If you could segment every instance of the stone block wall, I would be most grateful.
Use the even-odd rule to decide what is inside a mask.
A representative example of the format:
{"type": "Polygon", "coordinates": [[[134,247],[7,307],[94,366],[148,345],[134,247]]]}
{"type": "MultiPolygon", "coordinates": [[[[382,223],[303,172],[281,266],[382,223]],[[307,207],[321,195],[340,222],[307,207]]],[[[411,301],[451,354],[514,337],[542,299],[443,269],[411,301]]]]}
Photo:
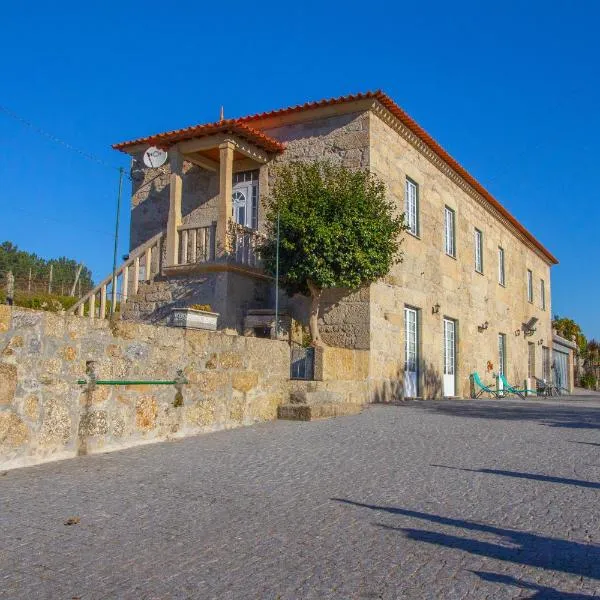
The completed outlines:
{"type": "Polygon", "coordinates": [[[420,231],[418,237],[405,233],[403,242],[404,260],[393,268],[386,278],[372,285],[370,290],[371,374],[374,400],[396,399],[402,396],[405,353],[404,308],[408,306],[419,310],[420,364],[419,396],[438,397],[442,395],[443,355],[443,317],[456,321],[457,396],[469,397],[469,374],[477,370],[485,381],[491,382],[493,372],[498,370],[498,334],[506,334],[507,379],[512,383],[521,385],[527,376],[529,341],[535,344],[537,377],[542,377],[542,346],[552,344],[550,289],[550,268],[547,262],[399,133],[375,115],[370,114],[370,168],[386,182],[389,195],[400,213],[404,211],[405,180],[407,176],[419,185],[419,209],[420,231]],[[446,255],[444,247],[444,209],[446,205],[455,211],[456,235],[456,258],[446,255]],[[474,228],[483,232],[483,274],[476,272],[474,265],[474,228]],[[505,250],[506,286],[498,284],[498,246],[505,250]],[[528,302],[526,295],[526,269],[531,269],[534,276],[534,303],[528,302]],[[521,328],[532,316],[539,319],[535,335],[527,338],[521,328]],[[546,288],[546,308],[540,306],[540,279],[544,279],[546,288]],[[486,322],[489,328],[481,331],[477,328],[486,322]],[[440,309],[436,314],[432,309],[437,303],[440,309]],[[494,367],[487,371],[488,360],[494,367]]]}
{"type": "MultiPolygon", "coordinates": [[[[324,290],[320,303],[319,322],[319,331],[324,342],[330,346],[341,348],[368,350],[370,346],[370,310],[369,306],[370,298],[370,290],[368,286],[355,290],[350,290],[338,288],[324,290]]],[[[310,298],[296,294],[293,298],[284,297],[282,306],[287,309],[292,317],[304,325],[308,325],[310,309],[310,298]]]]}
{"type": "Polygon", "coordinates": [[[125,307],[124,319],[155,324],[167,324],[173,307],[188,307],[194,304],[206,304],[211,306],[211,311],[219,313],[218,328],[243,333],[243,319],[249,309],[262,308],[274,303],[274,286],[269,280],[231,271],[222,270],[199,272],[187,275],[171,276],[156,276],[152,282],[142,283],[137,294],[131,297],[125,307]]]}
{"type": "Polygon", "coordinates": [[[85,318],[0,306],[0,468],[9,468],[180,437],[275,419],[277,407],[288,399],[289,351],[287,343],[268,339],[247,338],[216,332],[192,331],[120,321],[113,324],[85,318]],[[154,379],[173,380],[180,368],[190,382],[183,387],[183,404],[178,406],[175,387],[170,385],[97,386],[91,393],[75,381],[85,378],[86,362],[94,360],[99,379],[143,380],[154,379]]]}
{"type": "MultiPolygon", "coordinates": [[[[143,152],[137,152],[131,159],[132,194],[131,199],[130,250],[134,249],[161,231],[166,231],[169,208],[169,191],[171,170],[168,160],[161,168],[146,168],[143,162],[143,152]]],[[[218,174],[201,168],[189,162],[184,162],[183,171],[182,202],[182,225],[208,226],[218,218],[218,174]]]]}

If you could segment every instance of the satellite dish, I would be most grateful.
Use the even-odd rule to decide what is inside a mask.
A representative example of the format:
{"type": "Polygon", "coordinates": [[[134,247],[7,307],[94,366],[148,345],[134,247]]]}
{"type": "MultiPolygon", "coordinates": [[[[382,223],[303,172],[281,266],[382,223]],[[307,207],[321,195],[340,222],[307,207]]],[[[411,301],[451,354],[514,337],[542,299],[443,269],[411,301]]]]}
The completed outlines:
{"type": "Polygon", "coordinates": [[[163,150],[156,147],[149,147],[145,152],[143,158],[144,163],[147,167],[152,168],[156,168],[162,166],[166,162],[167,158],[167,152],[163,150]]]}

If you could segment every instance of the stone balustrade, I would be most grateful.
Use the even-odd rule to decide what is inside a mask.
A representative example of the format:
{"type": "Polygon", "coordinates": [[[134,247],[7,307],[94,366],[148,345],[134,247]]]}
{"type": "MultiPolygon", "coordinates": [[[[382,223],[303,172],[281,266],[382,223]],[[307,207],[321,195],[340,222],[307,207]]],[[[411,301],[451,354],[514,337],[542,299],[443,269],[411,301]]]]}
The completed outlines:
{"type": "Polygon", "coordinates": [[[208,226],[184,225],[178,227],[178,264],[183,265],[214,261],[217,255],[216,232],[216,222],[208,226]]]}

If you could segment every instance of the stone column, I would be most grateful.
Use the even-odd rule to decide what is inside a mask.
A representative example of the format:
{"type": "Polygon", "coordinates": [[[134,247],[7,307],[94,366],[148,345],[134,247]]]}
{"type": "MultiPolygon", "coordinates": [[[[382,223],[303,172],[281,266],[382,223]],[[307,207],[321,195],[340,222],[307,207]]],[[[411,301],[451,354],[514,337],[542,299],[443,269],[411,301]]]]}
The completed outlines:
{"type": "Polygon", "coordinates": [[[234,143],[231,141],[227,141],[219,145],[220,155],[220,180],[219,209],[216,234],[217,248],[217,256],[221,256],[230,250],[230,242],[228,234],[228,227],[232,213],[232,189],[233,183],[232,179],[233,167],[234,143]]]}
{"type": "Polygon", "coordinates": [[[183,161],[182,156],[176,148],[172,148],[169,152],[171,173],[170,178],[170,189],[169,198],[170,202],[167,228],[166,247],[166,266],[172,266],[178,264],[178,253],[179,241],[178,228],[181,224],[182,184],[182,171],[183,161]]]}

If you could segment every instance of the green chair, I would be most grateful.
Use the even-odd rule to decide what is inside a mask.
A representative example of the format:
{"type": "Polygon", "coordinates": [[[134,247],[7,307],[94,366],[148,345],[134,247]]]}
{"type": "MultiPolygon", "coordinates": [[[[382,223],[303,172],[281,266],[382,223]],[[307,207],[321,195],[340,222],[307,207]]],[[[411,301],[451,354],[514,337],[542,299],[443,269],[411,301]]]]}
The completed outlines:
{"type": "Polygon", "coordinates": [[[513,394],[518,396],[522,399],[526,398],[525,394],[529,392],[533,393],[533,390],[523,389],[519,389],[509,384],[504,374],[500,374],[500,379],[503,385],[503,390],[509,393],[509,394],[513,394]]]}
{"type": "Polygon", "coordinates": [[[486,385],[482,382],[478,373],[475,372],[471,375],[473,383],[472,397],[479,398],[482,394],[487,393],[493,397],[498,398],[499,394],[497,390],[486,385]]]}

